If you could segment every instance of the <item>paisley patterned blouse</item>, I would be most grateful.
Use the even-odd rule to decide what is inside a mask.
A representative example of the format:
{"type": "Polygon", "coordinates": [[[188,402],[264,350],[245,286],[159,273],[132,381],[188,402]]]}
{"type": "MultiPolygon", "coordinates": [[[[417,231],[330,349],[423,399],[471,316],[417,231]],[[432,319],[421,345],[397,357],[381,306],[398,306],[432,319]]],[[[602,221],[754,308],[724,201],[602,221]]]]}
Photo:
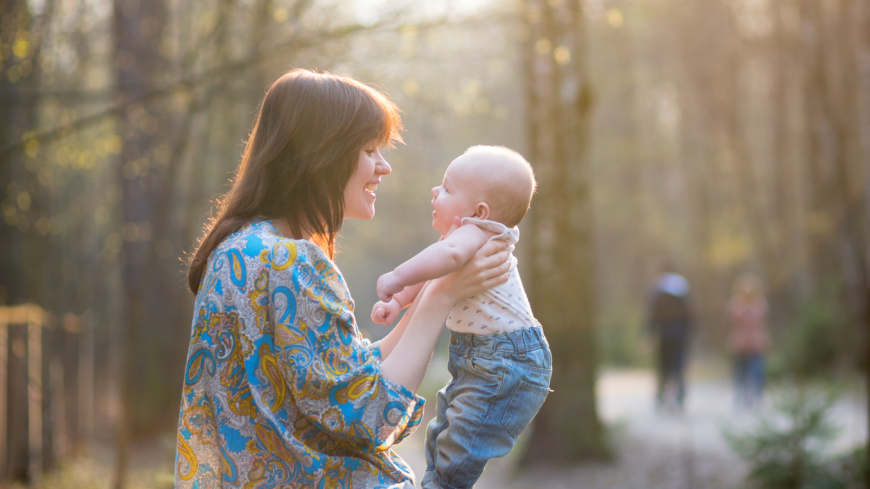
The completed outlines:
{"type": "Polygon", "coordinates": [[[209,258],[196,300],[184,385],[177,440],[176,488],[378,488],[413,480],[412,470],[389,448],[414,431],[422,419],[424,399],[380,374],[380,350],[360,336],[353,314],[354,305],[344,280],[333,262],[310,241],[285,239],[270,222],[260,219],[226,237],[209,258]]]}

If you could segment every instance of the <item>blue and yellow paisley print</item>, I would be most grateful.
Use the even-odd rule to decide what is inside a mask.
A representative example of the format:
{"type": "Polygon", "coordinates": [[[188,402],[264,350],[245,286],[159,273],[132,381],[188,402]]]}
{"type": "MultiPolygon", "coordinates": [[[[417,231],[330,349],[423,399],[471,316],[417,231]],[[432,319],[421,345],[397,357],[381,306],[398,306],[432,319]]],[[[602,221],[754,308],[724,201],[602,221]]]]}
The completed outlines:
{"type": "Polygon", "coordinates": [[[353,316],[353,303],[341,273],[321,249],[308,241],[284,239],[269,221],[259,219],[227,237],[211,255],[196,298],[177,439],[176,488],[379,488],[414,480],[411,470],[390,448],[416,429],[422,419],[424,399],[380,375],[380,350],[361,337],[353,316]]]}

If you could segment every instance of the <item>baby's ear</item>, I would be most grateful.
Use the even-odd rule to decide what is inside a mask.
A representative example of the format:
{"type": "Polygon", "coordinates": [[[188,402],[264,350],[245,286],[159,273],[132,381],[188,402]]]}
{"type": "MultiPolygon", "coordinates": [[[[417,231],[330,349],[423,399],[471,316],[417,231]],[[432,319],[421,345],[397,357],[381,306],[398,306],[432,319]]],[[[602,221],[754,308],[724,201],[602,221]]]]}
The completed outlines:
{"type": "Polygon", "coordinates": [[[488,220],[490,218],[491,214],[490,208],[486,202],[478,202],[475,206],[475,212],[472,217],[484,220],[488,220]]]}

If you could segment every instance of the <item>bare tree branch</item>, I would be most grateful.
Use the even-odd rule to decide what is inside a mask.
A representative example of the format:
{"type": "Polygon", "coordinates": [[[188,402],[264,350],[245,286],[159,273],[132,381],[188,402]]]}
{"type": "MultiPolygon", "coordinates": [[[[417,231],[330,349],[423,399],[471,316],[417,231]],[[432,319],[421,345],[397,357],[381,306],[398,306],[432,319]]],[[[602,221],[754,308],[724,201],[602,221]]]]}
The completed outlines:
{"type": "MultiPolygon", "coordinates": [[[[387,21],[369,26],[356,24],[335,29],[325,32],[308,33],[300,35],[270,48],[258,51],[245,58],[227,63],[181,79],[135,97],[129,98],[103,110],[42,132],[29,135],[18,142],[0,150],[0,165],[14,154],[21,152],[29,142],[36,141],[41,144],[47,144],[64,138],[72,134],[93,126],[107,118],[117,116],[132,106],[166,98],[182,90],[192,90],[203,84],[223,79],[229,76],[245,70],[260,63],[287,53],[312,47],[326,41],[339,39],[363,32],[386,31],[398,31],[403,25],[387,21]]],[[[422,30],[440,27],[445,25],[480,24],[484,22],[502,21],[511,17],[490,17],[484,18],[470,17],[459,23],[442,18],[416,25],[417,29],[422,30]]]]}

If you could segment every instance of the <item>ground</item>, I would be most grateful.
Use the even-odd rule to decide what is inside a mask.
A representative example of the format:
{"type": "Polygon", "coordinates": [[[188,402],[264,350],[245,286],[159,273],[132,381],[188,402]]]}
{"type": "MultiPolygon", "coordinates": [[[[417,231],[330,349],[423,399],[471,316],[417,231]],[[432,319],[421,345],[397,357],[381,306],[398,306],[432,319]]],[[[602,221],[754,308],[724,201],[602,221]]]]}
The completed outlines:
{"type": "MultiPolygon", "coordinates": [[[[524,441],[522,437],[514,451],[504,458],[491,461],[478,484],[476,489],[604,489],[742,489],[747,466],[729,448],[722,436],[723,428],[750,429],[764,411],[747,413],[735,410],[731,388],[721,368],[717,374],[696,367],[690,375],[687,404],[684,413],[656,412],[653,402],[654,378],[651,372],[643,370],[604,370],[600,376],[597,386],[599,413],[606,425],[615,455],[612,462],[587,464],[569,468],[516,471],[515,463],[524,441]]],[[[83,489],[110,488],[113,457],[108,445],[95,444],[87,454],[46,475],[40,486],[46,488],[83,489]]],[[[160,489],[173,487],[174,432],[148,443],[135,447],[129,489],[160,489]]],[[[842,430],[832,451],[844,450],[865,442],[867,430],[866,406],[862,392],[847,391],[833,407],[832,416],[842,430]]],[[[395,448],[409,463],[420,478],[425,467],[423,448],[425,430],[423,427],[395,448]]],[[[422,390],[428,399],[434,399],[434,390],[445,381],[446,367],[435,361],[422,390]]],[[[426,406],[426,424],[434,409],[434,403],[426,406]]]]}
{"type": "MultiPolygon", "coordinates": [[[[475,489],[574,489],[734,489],[744,487],[743,481],[748,467],[727,445],[722,434],[723,429],[749,430],[766,410],[748,412],[735,409],[732,388],[722,368],[701,365],[691,371],[685,412],[656,412],[653,400],[655,381],[653,373],[646,370],[604,370],[597,384],[599,414],[607,426],[615,456],[613,462],[586,464],[571,468],[527,470],[519,472],[514,469],[523,441],[522,437],[513,452],[504,458],[491,461],[475,489]]],[[[831,450],[840,451],[859,445],[866,440],[866,405],[860,393],[842,395],[832,410],[832,417],[841,428],[841,433],[831,450]]],[[[425,430],[421,429],[396,448],[421,478],[426,465],[422,451],[425,430]]],[[[434,411],[427,405],[427,415],[434,411]]]]}

